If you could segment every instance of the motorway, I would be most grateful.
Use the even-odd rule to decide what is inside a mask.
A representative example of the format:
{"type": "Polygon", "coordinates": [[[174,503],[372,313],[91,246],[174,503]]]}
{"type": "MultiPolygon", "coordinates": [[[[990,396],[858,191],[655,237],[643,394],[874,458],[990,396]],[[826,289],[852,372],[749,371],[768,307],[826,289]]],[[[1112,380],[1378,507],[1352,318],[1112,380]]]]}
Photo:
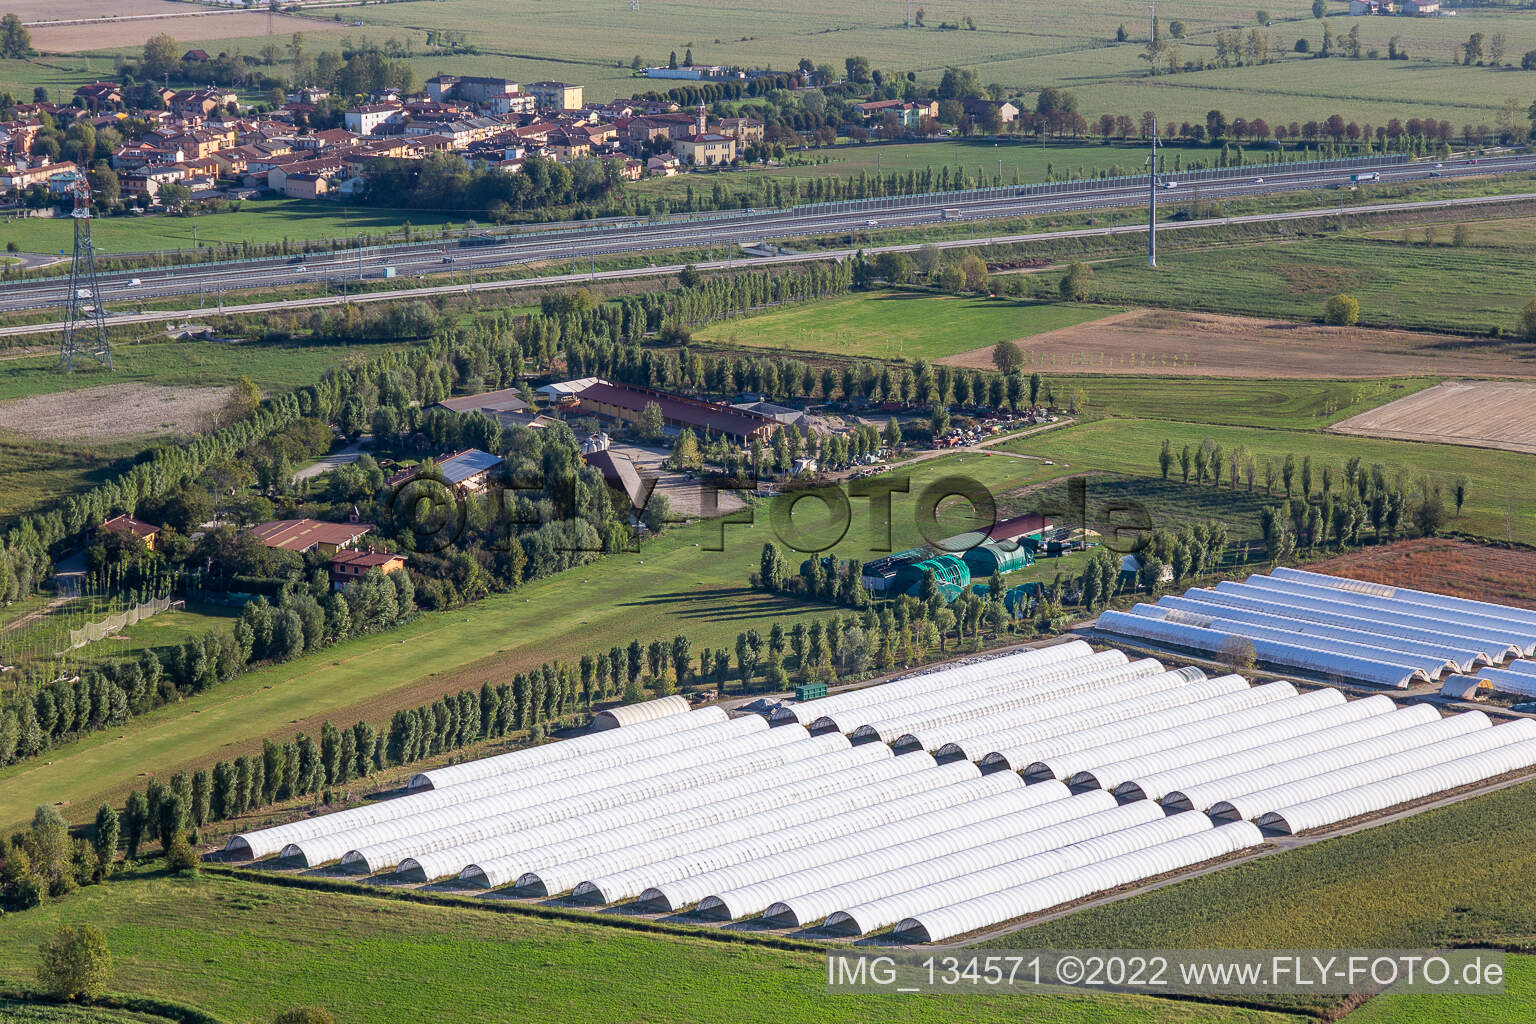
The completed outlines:
{"type": "MultiPolygon", "coordinates": [[[[222,302],[223,293],[306,284],[343,289],[351,282],[455,273],[496,271],[524,264],[683,249],[716,250],[728,258],[708,265],[730,266],[738,247],[776,238],[849,235],[850,244],[872,250],[875,231],[951,222],[979,221],[1145,205],[1148,185],[1142,183],[1084,181],[1052,186],[1014,186],[974,193],[892,198],[710,216],[581,225],[529,234],[497,235],[490,244],[466,245],[461,242],[409,243],[287,258],[279,257],[103,274],[100,278],[102,301],[110,315],[112,306],[182,296],[197,296],[197,308],[222,302]]],[[[1372,171],[1385,183],[1536,172],[1536,154],[1453,161],[1391,164],[1339,162],[1325,170],[1292,170],[1263,166],[1232,169],[1198,182],[1167,173],[1157,195],[1166,204],[1280,193],[1350,188],[1351,173],[1372,171]]],[[[14,284],[0,293],[0,312],[63,307],[68,291],[67,277],[14,284]]],[[[407,285],[396,291],[368,291],[366,299],[428,293],[438,289],[407,285]]],[[[1282,214],[1202,223],[1236,223],[1243,219],[1284,219],[1282,214]]],[[[114,323],[134,322],[133,313],[111,317],[114,323]]],[[[607,275],[562,275],[558,280],[607,275]]],[[[657,272],[643,267],[633,277],[657,272]]],[[[1146,230],[1135,223],[1126,230],[1146,230]]]]}

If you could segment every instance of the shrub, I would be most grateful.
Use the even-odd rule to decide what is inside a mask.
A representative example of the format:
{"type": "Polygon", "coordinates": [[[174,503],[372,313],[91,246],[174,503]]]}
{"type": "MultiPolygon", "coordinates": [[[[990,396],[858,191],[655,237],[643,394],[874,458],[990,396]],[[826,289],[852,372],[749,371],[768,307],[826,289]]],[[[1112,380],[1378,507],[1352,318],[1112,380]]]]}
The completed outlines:
{"type": "Polygon", "coordinates": [[[103,993],[111,971],[111,959],[102,932],[93,925],[83,924],[78,927],[67,925],[60,928],[53,937],[39,947],[40,961],[36,972],[39,983],[53,995],[63,1000],[95,998],[103,993]]]}
{"type": "Polygon", "coordinates": [[[1058,287],[1060,297],[1065,301],[1081,302],[1086,300],[1093,275],[1092,269],[1082,262],[1073,262],[1063,277],[1058,287]]]}
{"type": "Polygon", "coordinates": [[[165,858],[168,869],[177,873],[196,873],[200,865],[200,859],[185,835],[177,835],[170,844],[166,852],[165,858]]]}
{"type": "Polygon", "coordinates": [[[334,1024],[334,1019],[331,1013],[323,1008],[312,1006],[296,1006],[281,1012],[274,1019],[274,1024],[334,1024]]]}
{"type": "Polygon", "coordinates": [[[1360,307],[1358,300],[1347,294],[1341,293],[1330,298],[1325,305],[1324,313],[1326,322],[1333,325],[1350,326],[1358,324],[1360,307]]]}

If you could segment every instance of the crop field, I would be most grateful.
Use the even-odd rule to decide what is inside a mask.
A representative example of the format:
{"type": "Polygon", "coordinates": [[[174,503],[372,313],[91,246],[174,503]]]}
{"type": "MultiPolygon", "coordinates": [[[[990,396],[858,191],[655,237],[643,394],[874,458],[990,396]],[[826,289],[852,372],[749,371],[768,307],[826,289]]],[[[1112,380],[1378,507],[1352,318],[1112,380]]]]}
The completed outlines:
{"type": "Polygon", "coordinates": [[[898,291],[882,291],[853,295],[712,325],[699,332],[701,339],[732,345],[879,359],[936,359],[979,346],[989,350],[999,341],[1016,339],[1073,325],[1103,314],[1097,306],[1039,302],[1015,302],[898,291]]]}
{"type": "MultiPolygon", "coordinates": [[[[263,11],[197,10],[189,5],[165,2],[153,5],[155,9],[145,13],[85,24],[30,29],[34,46],[41,51],[68,54],[142,45],[156,34],[169,33],[180,42],[211,43],[232,40],[256,40],[268,33],[268,19],[263,11]]],[[[285,37],[295,32],[318,33],[340,30],[341,26],[313,19],[276,14],[271,21],[271,32],[285,37]]],[[[62,17],[55,12],[49,20],[62,17]]]]}
{"type": "MultiPolygon", "coordinates": [[[[975,66],[982,80],[1030,92],[1047,83],[1071,88],[1085,112],[1136,115],[1151,107],[1164,119],[1201,120],[1211,107],[1276,123],[1321,118],[1337,111],[1354,120],[1385,124],[1388,118],[1432,115],[1456,124],[1492,124],[1505,95],[1521,95],[1516,72],[1451,64],[1452,46],[1475,31],[1506,34],[1505,62],[1536,45],[1536,19],[1527,12],[1463,10],[1457,19],[1347,18],[1337,3],[1328,24],[1340,37],[1359,24],[1363,59],[1314,60],[1290,52],[1299,36],[1319,48],[1323,30],[1302,0],[1269,4],[1271,51],[1282,58],[1275,64],[1146,77],[1144,13],[1128,8],[1064,7],[1041,0],[925,3],[925,28],[903,29],[904,10],[839,0],[824,4],[791,0],[766,8],[719,7],[700,0],[659,0],[635,15],[622,5],[584,10],[581,19],[555,18],[533,0],[455,0],[442,7],[387,5],[359,12],[368,27],[399,34],[436,27],[472,32],[479,56],[416,58],[422,73],[501,74],[521,80],[549,78],[583,82],[592,100],[668,88],[672,83],[631,77],[631,60],[654,65],[691,47],[696,61],[790,69],[803,57],[841,69],[843,57],[863,54],[878,68],[916,72],[921,83],[933,84],[947,65],[975,66]],[[1416,60],[1391,62],[1363,58],[1373,48],[1384,56],[1393,35],[1416,60]],[[938,26],[972,17],[976,30],[944,31],[938,26]],[[1121,45],[1113,39],[1123,23],[1131,38],[1121,45]],[[617,41],[594,50],[593,39],[617,41]],[[1415,96],[1412,104],[1392,100],[1394,96],[1415,96]]],[[[1164,24],[1180,19],[1188,27],[1180,48],[1183,61],[1214,62],[1214,29],[1257,27],[1252,6],[1226,1],[1160,8],[1164,24]]]]}
{"type": "MultiPolygon", "coordinates": [[[[1536,457],[1490,449],[1469,460],[1464,450],[1452,446],[1358,438],[1297,430],[1240,428],[1167,421],[1108,419],[1004,443],[999,447],[1063,462],[1078,472],[1096,470],[1150,476],[1158,475],[1158,453],[1163,439],[1168,438],[1176,451],[1185,444],[1198,445],[1208,437],[1228,451],[1244,444],[1259,461],[1311,456],[1318,471],[1325,462],[1339,468],[1349,457],[1358,455],[1367,467],[1375,463],[1407,472],[1410,483],[1422,475],[1447,481],[1458,473],[1467,475],[1470,486],[1462,515],[1451,519],[1448,528],[1500,539],[1536,542],[1536,457]]],[[[1256,485],[1263,492],[1262,472],[1256,485]]]]}
{"type": "Polygon", "coordinates": [[[0,404],[0,429],[43,440],[110,440],[171,434],[180,435],[203,432],[229,399],[228,387],[174,387],[145,384],[109,384],[72,391],[73,403],[60,403],[52,393],[21,398],[0,404]]]}
{"type": "Polygon", "coordinates": [[[1429,441],[1536,453],[1536,385],[1511,382],[1452,381],[1337,423],[1331,429],[1339,433],[1410,440],[1429,441]]]}
{"type": "MultiPolygon", "coordinates": [[[[1051,373],[1086,368],[1111,373],[1177,377],[1365,379],[1442,375],[1536,377],[1536,362],[1528,346],[1510,339],[1475,338],[1401,330],[1335,327],[1312,323],[1184,311],[1135,309],[1022,340],[1026,367],[1051,373]]],[[[1178,298],[1152,293],[1153,280],[1147,279],[1148,294],[1141,299],[1176,306],[1187,303],[1208,308],[1223,301],[1216,289],[1178,298]]],[[[979,347],[942,360],[957,366],[991,368],[991,347],[979,347]]],[[[1319,315],[1325,296],[1317,299],[1314,311],[1279,294],[1253,300],[1268,306],[1293,306],[1296,316],[1319,315]]],[[[1192,272],[1183,255],[1164,262],[1179,279],[1192,272]]],[[[1123,264],[1116,262],[1095,270],[1096,280],[1121,275],[1123,264]]],[[[1209,262],[1216,253],[1187,253],[1190,261],[1209,262]]],[[[1034,284],[1039,291],[1049,282],[1042,279],[1034,284]]]]}
{"type": "MultiPolygon", "coordinates": [[[[161,774],[260,749],[262,737],[317,731],[322,720],[386,722],[392,710],[507,676],[554,658],[568,660],[603,644],[688,634],[697,647],[729,644],[741,630],[826,617],[834,608],[797,602],[749,589],[748,574],[758,567],[762,542],[773,536],[769,510],[758,506],[751,525],[724,526],[724,550],[720,551],[722,524],[705,522],[676,528],[635,554],[619,554],[451,612],[427,613],[385,637],[361,638],[291,662],[251,672],[196,696],[57,749],[40,758],[0,770],[0,827],[26,819],[39,801],[63,801],[68,818],[87,818],[102,799],[121,798],[143,772],[161,774]]],[[[929,482],[959,472],[1000,494],[1051,478],[1063,471],[1033,459],[1002,455],[951,455],[919,463],[910,470],[911,493],[893,498],[893,523],[873,522],[867,502],[855,499],[847,531],[835,550],[843,557],[869,558],[911,546],[921,540],[913,515],[916,497],[929,482]]],[[[794,509],[794,533],[807,547],[828,537],[822,503],[803,500],[794,509]]]]}
{"type": "MultiPolygon", "coordinates": [[[[1422,229],[1407,241],[1367,237],[1355,234],[1246,245],[1241,248],[1182,253],[1150,269],[1139,259],[1117,259],[1094,266],[1093,299],[1122,306],[1153,305],[1265,317],[1320,319],[1327,297],[1346,290],[1360,300],[1360,322],[1368,326],[1486,333],[1495,328],[1507,333],[1516,330],[1519,310],[1531,299],[1536,246],[1495,244],[1425,245],[1422,229]]],[[[1054,289],[1056,282],[1037,276],[1029,278],[1035,291],[1054,289]]],[[[1451,226],[1437,226],[1442,238],[1450,238],[1451,226]]]]}
{"type": "Polygon", "coordinates": [[[659,1021],[722,1024],[793,1021],[860,1022],[876,1019],[902,1024],[960,1019],[981,1022],[1036,1020],[1064,1024],[1128,1022],[1166,1024],[1279,1024],[1295,1018],[1256,1010],[1115,995],[1091,1000],[1012,993],[991,997],[959,995],[941,1000],[824,994],[825,961],[819,953],[721,941],[677,931],[620,929],[572,916],[564,919],[406,902],[353,893],[305,891],[213,874],[192,880],[135,873],[8,919],[0,940],[0,980],[29,981],[37,944],[63,921],[89,920],[101,927],[114,957],[114,989],[153,992],[218,1014],[234,1024],[265,1024],[289,1004],[321,1004],[347,1024],[400,1024],[419,1019],[419,1007],[431,1004],[434,1022],[465,1024],[504,1019],[510,1005],[525,1019],[578,1022],[659,1021]]]}
{"type": "Polygon", "coordinates": [[[1536,609],[1536,598],[1529,585],[1536,576],[1536,552],[1519,548],[1493,548],[1450,539],[1418,539],[1379,546],[1339,555],[1309,569],[1371,582],[1429,590],[1472,599],[1536,609]]]}

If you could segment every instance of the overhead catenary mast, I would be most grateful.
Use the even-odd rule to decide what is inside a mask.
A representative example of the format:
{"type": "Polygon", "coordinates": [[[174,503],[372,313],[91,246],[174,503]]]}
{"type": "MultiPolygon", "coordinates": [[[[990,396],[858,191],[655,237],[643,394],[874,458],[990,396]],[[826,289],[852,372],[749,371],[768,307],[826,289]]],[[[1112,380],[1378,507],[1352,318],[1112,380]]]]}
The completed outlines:
{"type": "Polygon", "coordinates": [[[73,372],[77,356],[89,356],[109,369],[113,369],[113,362],[94,260],[94,248],[91,235],[91,201],[88,181],[83,177],[74,188],[74,208],[72,212],[74,231],[74,247],[64,325],[61,339],[60,366],[65,372],[73,372]]]}

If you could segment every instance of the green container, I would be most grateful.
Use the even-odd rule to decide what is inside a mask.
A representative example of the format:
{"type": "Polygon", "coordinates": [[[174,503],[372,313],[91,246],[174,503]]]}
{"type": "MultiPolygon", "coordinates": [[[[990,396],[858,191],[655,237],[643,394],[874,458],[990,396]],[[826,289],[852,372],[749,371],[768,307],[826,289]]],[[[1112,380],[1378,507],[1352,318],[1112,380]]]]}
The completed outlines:
{"type": "Polygon", "coordinates": [[[817,699],[827,696],[827,685],[823,683],[811,683],[797,686],[794,691],[796,701],[802,702],[817,699]]]}

